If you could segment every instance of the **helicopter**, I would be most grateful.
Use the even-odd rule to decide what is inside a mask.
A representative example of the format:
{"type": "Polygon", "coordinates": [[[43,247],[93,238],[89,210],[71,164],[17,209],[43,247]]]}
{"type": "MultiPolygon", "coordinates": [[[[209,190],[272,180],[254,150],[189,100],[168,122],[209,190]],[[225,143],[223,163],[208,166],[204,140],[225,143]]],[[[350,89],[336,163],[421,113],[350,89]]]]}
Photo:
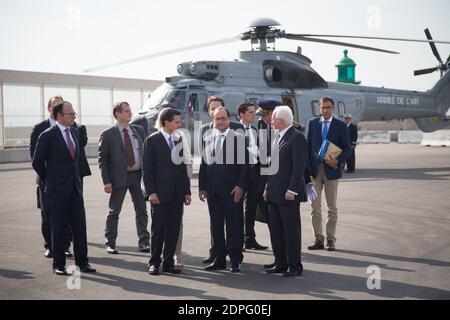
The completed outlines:
{"type": "Polygon", "coordinates": [[[450,55],[444,63],[434,43],[450,44],[449,41],[433,40],[429,29],[425,30],[426,39],[411,39],[319,34],[292,34],[278,28],[281,23],[269,18],[258,18],[249,24],[249,30],[237,36],[205,43],[160,52],[135,58],[86,69],[83,71],[88,72],[182,51],[205,47],[239,40],[251,42],[251,50],[240,52],[239,58],[232,61],[211,60],[207,61],[186,61],[177,66],[178,75],[166,77],[165,82],[152,93],[142,107],[142,114],[149,128],[153,128],[158,114],[164,104],[170,103],[181,112],[185,128],[193,132],[196,122],[206,123],[211,121],[206,104],[208,97],[212,95],[220,96],[224,101],[232,116],[237,118],[235,107],[243,101],[256,103],[261,99],[272,99],[281,101],[292,109],[296,121],[301,124],[305,124],[313,117],[320,116],[319,107],[319,99],[324,96],[331,96],[336,101],[335,110],[336,116],[341,118],[348,113],[353,114],[353,122],[389,120],[413,118],[422,131],[430,132],[450,126],[450,55]],[[440,71],[440,78],[430,90],[423,92],[372,87],[346,83],[327,82],[311,67],[312,61],[301,53],[301,47],[295,52],[275,50],[275,41],[280,38],[342,46],[391,54],[399,54],[395,51],[321,38],[342,38],[422,42],[428,42],[439,63],[437,67],[413,71],[415,76],[440,71]]]}

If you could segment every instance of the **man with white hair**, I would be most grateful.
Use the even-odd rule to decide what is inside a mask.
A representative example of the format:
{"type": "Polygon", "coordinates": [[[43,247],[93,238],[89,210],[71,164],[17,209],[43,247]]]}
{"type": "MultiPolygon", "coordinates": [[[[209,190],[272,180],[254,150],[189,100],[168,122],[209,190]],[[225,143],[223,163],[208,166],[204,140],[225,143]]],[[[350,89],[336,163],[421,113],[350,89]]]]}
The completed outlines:
{"type": "Polygon", "coordinates": [[[306,201],[306,194],[304,176],[307,150],[306,139],[301,133],[292,126],[293,116],[291,109],[287,106],[279,106],[274,109],[271,123],[276,132],[271,153],[271,164],[278,162],[278,169],[276,173],[268,176],[264,197],[269,203],[269,227],[275,260],[275,267],[266,270],[267,273],[282,273],[284,277],[300,276],[304,270],[301,261],[301,236],[300,203],[306,201]]]}

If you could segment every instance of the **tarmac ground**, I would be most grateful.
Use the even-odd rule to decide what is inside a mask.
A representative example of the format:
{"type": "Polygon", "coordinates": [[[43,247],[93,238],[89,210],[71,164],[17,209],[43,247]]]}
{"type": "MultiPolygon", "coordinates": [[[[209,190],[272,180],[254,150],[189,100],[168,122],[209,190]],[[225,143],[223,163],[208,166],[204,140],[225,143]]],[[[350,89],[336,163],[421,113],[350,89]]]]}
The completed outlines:
{"type": "MultiPolygon", "coordinates": [[[[44,257],[43,241],[40,229],[40,213],[36,207],[35,186],[35,175],[29,163],[0,164],[0,299],[184,299],[230,299],[234,300],[319,299],[450,299],[450,148],[428,147],[398,144],[362,144],[357,147],[357,171],[352,174],[345,174],[339,185],[338,202],[337,252],[309,251],[305,248],[313,241],[308,203],[301,204],[302,230],[302,259],[304,270],[302,277],[288,278],[264,273],[262,265],[274,261],[271,249],[264,251],[246,250],[240,274],[232,274],[228,271],[208,272],[203,270],[202,260],[208,253],[210,242],[209,218],[206,204],[198,201],[198,181],[192,180],[193,203],[184,211],[183,270],[182,275],[166,275],[152,276],[148,274],[148,254],[139,252],[131,198],[127,194],[120,218],[118,243],[119,255],[107,255],[104,246],[104,228],[107,211],[108,197],[104,192],[96,162],[91,160],[93,175],[85,179],[85,204],[87,215],[88,239],[90,263],[98,270],[96,274],[81,274],[81,278],[55,276],[52,272],[51,260],[44,257]]],[[[269,233],[266,224],[256,223],[257,241],[270,246],[269,233]]],[[[74,263],[74,259],[68,259],[67,268],[74,263]]]]}

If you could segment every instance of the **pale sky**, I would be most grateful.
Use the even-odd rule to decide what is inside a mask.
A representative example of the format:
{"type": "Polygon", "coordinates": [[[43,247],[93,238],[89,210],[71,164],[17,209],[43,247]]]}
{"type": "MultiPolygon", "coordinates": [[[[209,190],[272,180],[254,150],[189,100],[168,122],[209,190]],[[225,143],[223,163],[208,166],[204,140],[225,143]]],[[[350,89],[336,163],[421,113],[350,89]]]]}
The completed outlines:
{"type": "MultiPolygon", "coordinates": [[[[426,39],[423,30],[428,27],[435,39],[450,41],[450,0],[357,0],[316,0],[312,1],[290,0],[253,0],[249,1],[239,0],[218,1],[214,0],[171,1],[107,0],[0,0],[0,69],[7,69],[81,74],[84,68],[116,61],[183,46],[234,36],[246,31],[248,23],[256,18],[269,17],[279,21],[282,29],[289,33],[319,33],[412,38],[426,39]]],[[[432,87],[439,77],[438,73],[415,77],[412,70],[433,67],[438,64],[427,43],[418,43],[355,40],[351,42],[399,51],[399,56],[349,48],[349,56],[357,62],[356,77],[364,85],[416,90],[426,90],[432,87]]],[[[213,47],[188,51],[95,72],[90,74],[97,75],[162,80],[167,76],[176,75],[176,66],[181,62],[194,60],[230,60],[238,57],[238,51],[250,49],[250,43],[241,41],[213,47]]],[[[312,67],[328,81],[336,81],[337,75],[335,65],[340,59],[345,48],[283,39],[276,42],[277,49],[296,51],[298,45],[302,47],[302,52],[313,61],[312,67]]],[[[436,45],[444,61],[449,57],[450,45],[436,45]]]]}

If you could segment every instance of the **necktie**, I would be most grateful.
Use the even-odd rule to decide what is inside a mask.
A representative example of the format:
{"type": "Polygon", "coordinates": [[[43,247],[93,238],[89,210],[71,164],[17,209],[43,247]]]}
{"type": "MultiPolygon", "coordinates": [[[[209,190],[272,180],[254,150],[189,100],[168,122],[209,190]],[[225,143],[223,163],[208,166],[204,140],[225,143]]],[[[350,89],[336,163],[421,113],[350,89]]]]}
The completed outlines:
{"type": "Polygon", "coordinates": [[[70,154],[73,160],[75,157],[75,153],[76,149],[75,146],[72,141],[70,137],[69,130],[69,128],[66,128],[65,130],[67,143],[69,150],[70,154]]]}
{"type": "Polygon", "coordinates": [[[247,136],[251,135],[250,134],[250,130],[249,132],[250,128],[251,127],[245,127],[245,131],[246,129],[245,134],[247,136]]]}
{"type": "Polygon", "coordinates": [[[123,129],[124,137],[124,144],[125,152],[127,160],[127,164],[130,168],[131,167],[135,164],[135,160],[134,155],[133,148],[130,137],[128,131],[129,130],[125,128],[123,129]]]}
{"type": "Polygon", "coordinates": [[[267,150],[269,158],[271,155],[271,148],[270,148],[272,141],[272,136],[271,138],[272,134],[271,126],[269,123],[267,126],[267,149],[269,150],[267,150]]]}
{"type": "Polygon", "coordinates": [[[172,151],[174,147],[174,143],[172,139],[171,140],[171,135],[168,140],[168,144],[171,151],[172,151]]]}
{"type": "Polygon", "coordinates": [[[216,136],[216,142],[213,154],[214,158],[216,155],[217,157],[220,152],[220,150],[222,146],[222,140],[224,137],[224,135],[220,134],[221,135],[216,136]]]}
{"type": "Polygon", "coordinates": [[[323,142],[326,138],[327,140],[328,128],[329,121],[324,121],[323,127],[322,130],[322,140],[323,142]]]}
{"type": "Polygon", "coordinates": [[[273,146],[272,144],[272,149],[276,148],[278,146],[280,139],[280,135],[281,134],[277,133],[276,134],[274,137],[273,146]]]}

